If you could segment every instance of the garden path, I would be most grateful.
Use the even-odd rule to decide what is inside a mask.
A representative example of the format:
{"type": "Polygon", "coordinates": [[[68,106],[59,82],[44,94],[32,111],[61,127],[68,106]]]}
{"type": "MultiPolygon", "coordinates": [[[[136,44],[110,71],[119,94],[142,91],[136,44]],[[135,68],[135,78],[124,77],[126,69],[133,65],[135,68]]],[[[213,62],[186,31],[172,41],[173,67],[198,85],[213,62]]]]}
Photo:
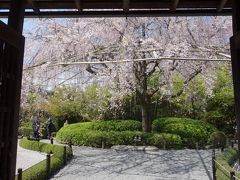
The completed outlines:
{"type": "Polygon", "coordinates": [[[45,159],[46,159],[46,154],[38,152],[25,149],[21,148],[18,144],[17,150],[17,154],[16,167],[16,174],[18,168],[23,168],[21,169],[25,170],[30,167],[36,164],[45,159]]]}
{"type": "Polygon", "coordinates": [[[211,166],[211,151],[207,150],[191,150],[187,149],[183,150],[162,150],[154,152],[117,151],[110,149],[100,149],[85,147],[73,147],[74,157],[68,164],[68,165],[58,172],[51,180],[65,180],[105,180],[177,180],[212,180],[211,173],[212,175],[211,166]]]}

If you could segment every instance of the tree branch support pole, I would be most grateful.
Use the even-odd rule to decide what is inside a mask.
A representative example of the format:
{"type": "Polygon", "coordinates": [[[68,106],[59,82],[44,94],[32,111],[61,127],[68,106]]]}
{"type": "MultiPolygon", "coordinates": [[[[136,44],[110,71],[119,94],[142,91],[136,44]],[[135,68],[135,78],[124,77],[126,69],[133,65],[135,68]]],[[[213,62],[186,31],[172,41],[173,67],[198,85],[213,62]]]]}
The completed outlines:
{"type": "Polygon", "coordinates": [[[238,147],[238,151],[240,151],[240,48],[239,44],[240,44],[238,36],[240,31],[240,1],[238,0],[233,0],[233,6],[232,4],[233,10],[232,18],[233,30],[233,35],[230,39],[231,54],[232,68],[232,72],[234,89],[235,109],[236,117],[237,133],[238,147]]]}
{"type": "Polygon", "coordinates": [[[213,149],[212,152],[212,168],[213,176],[213,180],[216,180],[216,167],[215,158],[216,160],[215,153],[215,149],[213,149]]]}

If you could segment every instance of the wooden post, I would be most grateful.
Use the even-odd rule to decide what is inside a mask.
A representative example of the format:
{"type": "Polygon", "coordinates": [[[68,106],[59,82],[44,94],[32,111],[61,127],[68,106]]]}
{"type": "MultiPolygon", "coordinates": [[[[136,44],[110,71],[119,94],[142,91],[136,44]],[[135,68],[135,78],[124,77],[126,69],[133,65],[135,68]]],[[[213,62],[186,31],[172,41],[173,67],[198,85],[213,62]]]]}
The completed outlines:
{"type": "Polygon", "coordinates": [[[163,149],[166,150],[166,140],[163,140],[163,149]]]}
{"type": "Polygon", "coordinates": [[[230,173],[230,180],[235,180],[235,173],[236,172],[232,171],[230,173]]]}
{"type": "Polygon", "coordinates": [[[50,139],[51,144],[53,144],[53,138],[50,139]]]}
{"type": "Polygon", "coordinates": [[[18,169],[17,180],[22,180],[22,168],[20,168],[18,169]]]}
{"type": "Polygon", "coordinates": [[[71,139],[68,143],[68,145],[71,149],[72,148],[72,144],[71,139]]]}
{"type": "Polygon", "coordinates": [[[200,149],[199,148],[199,145],[197,141],[196,146],[196,150],[200,149]]]}
{"type": "MultiPolygon", "coordinates": [[[[10,179],[10,180],[15,178],[16,161],[17,143],[17,137],[19,116],[20,98],[21,91],[22,69],[23,64],[24,44],[24,38],[22,38],[22,34],[24,17],[25,5],[24,0],[12,0],[11,2],[8,20],[8,26],[18,34],[21,40],[21,46],[17,48],[14,44],[9,44],[6,40],[3,50],[2,46],[0,51],[4,51],[0,58],[0,64],[1,70],[0,74],[8,74],[8,77],[3,77],[4,79],[3,84],[1,85],[4,90],[0,92],[0,96],[5,98],[0,98],[0,106],[5,108],[5,110],[0,112],[0,127],[2,135],[0,138],[0,179],[10,179]]],[[[13,37],[6,37],[10,39],[13,37]]]]}
{"type": "Polygon", "coordinates": [[[67,155],[66,150],[66,146],[64,146],[64,152],[63,156],[65,157],[63,157],[64,161],[64,165],[66,165],[67,161],[67,155]]]}
{"type": "Polygon", "coordinates": [[[213,149],[212,154],[212,166],[213,176],[213,180],[216,180],[216,165],[215,158],[216,160],[215,155],[215,149],[213,149]]]}
{"type": "Polygon", "coordinates": [[[105,147],[105,143],[106,142],[102,141],[102,149],[106,148],[105,147]]]}
{"type": "Polygon", "coordinates": [[[49,154],[47,154],[46,159],[46,177],[47,175],[46,179],[50,176],[51,168],[51,155],[49,154]]]}
{"type": "Polygon", "coordinates": [[[221,150],[222,153],[224,151],[224,147],[222,145],[221,150]]]}
{"type": "Polygon", "coordinates": [[[231,141],[231,146],[233,149],[234,145],[234,141],[231,141]]]}
{"type": "Polygon", "coordinates": [[[233,12],[232,16],[233,28],[233,35],[230,39],[231,54],[232,66],[233,83],[234,87],[235,108],[236,114],[237,133],[238,147],[238,151],[240,151],[240,47],[237,47],[236,44],[235,39],[237,35],[240,31],[240,1],[238,0],[233,0],[232,3],[233,12]]]}

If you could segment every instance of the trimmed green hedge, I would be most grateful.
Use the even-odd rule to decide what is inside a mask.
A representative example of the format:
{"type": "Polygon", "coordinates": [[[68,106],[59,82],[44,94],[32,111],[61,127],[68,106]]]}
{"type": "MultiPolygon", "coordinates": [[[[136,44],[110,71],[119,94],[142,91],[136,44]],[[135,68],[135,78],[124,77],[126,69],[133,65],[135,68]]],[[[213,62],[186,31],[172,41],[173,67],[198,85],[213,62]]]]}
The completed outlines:
{"type": "Polygon", "coordinates": [[[123,121],[107,121],[91,122],[72,124],[66,126],[59,130],[56,137],[58,141],[67,143],[71,142],[72,144],[80,146],[84,146],[101,147],[103,141],[105,146],[106,147],[110,147],[114,145],[134,145],[135,143],[133,139],[135,135],[141,136],[142,141],[137,143],[139,145],[154,145],[161,148],[165,147],[168,148],[182,148],[182,141],[180,136],[174,134],[162,133],[164,134],[156,133],[148,133],[140,132],[141,127],[141,123],[137,121],[129,120],[125,120],[123,121]]]}
{"type": "Polygon", "coordinates": [[[152,133],[147,140],[147,141],[149,145],[153,145],[157,147],[162,148],[166,147],[167,149],[172,148],[181,148],[182,146],[182,141],[180,136],[179,135],[164,133],[152,133]]]}
{"type": "MultiPolygon", "coordinates": [[[[226,150],[222,154],[218,155],[216,159],[218,163],[220,163],[224,168],[230,172],[231,171],[233,171],[232,167],[231,167],[234,162],[236,161],[239,156],[239,155],[236,148],[230,148],[226,150]]],[[[216,173],[217,179],[222,180],[229,180],[230,178],[230,173],[228,173],[221,167],[217,164],[216,165],[216,173]]],[[[240,174],[238,173],[235,175],[239,178],[240,178],[240,174]]]]}
{"type": "MultiPolygon", "coordinates": [[[[25,138],[24,138],[20,140],[19,145],[23,148],[31,150],[38,151],[46,153],[53,153],[53,155],[51,157],[51,175],[55,172],[62,168],[64,165],[64,146],[58,145],[54,145],[40,142],[36,141],[32,141],[28,140],[25,138]]],[[[46,160],[44,160],[39,163],[31,167],[24,171],[23,172],[23,179],[26,180],[43,180],[47,179],[46,168],[46,160]]],[[[72,157],[72,149],[68,147],[66,149],[67,156],[67,160],[70,160],[72,157]]]]}
{"type": "Polygon", "coordinates": [[[199,120],[195,120],[187,118],[175,118],[170,117],[166,118],[160,118],[153,121],[153,131],[157,132],[166,133],[176,134],[179,135],[188,147],[195,147],[196,142],[197,143],[201,146],[205,146],[207,143],[210,136],[216,129],[215,127],[211,125],[206,122],[199,120]]]}
{"type": "Polygon", "coordinates": [[[33,131],[31,127],[20,127],[19,130],[19,134],[25,137],[30,137],[31,136],[33,131]]]}
{"type": "Polygon", "coordinates": [[[113,145],[134,145],[135,143],[133,140],[135,135],[141,136],[142,140],[138,145],[154,145],[161,148],[165,147],[168,148],[179,148],[183,146],[183,142],[186,147],[195,147],[196,143],[198,143],[200,147],[204,147],[207,143],[210,136],[216,129],[211,125],[203,121],[190,119],[186,118],[161,118],[153,121],[153,133],[147,133],[141,132],[141,122],[132,120],[119,120],[105,121],[89,122],[73,124],[68,125],[59,130],[56,137],[58,141],[68,143],[70,142],[75,145],[82,146],[86,146],[101,147],[103,141],[106,147],[110,147],[113,145]]]}
{"type": "Polygon", "coordinates": [[[133,120],[108,120],[110,121],[105,121],[87,122],[81,123],[71,124],[71,129],[83,129],[87,130],[88,129],[92,130],[107,131],[141,131],[142,126],[141,123],[141,122],[133,120]]]}

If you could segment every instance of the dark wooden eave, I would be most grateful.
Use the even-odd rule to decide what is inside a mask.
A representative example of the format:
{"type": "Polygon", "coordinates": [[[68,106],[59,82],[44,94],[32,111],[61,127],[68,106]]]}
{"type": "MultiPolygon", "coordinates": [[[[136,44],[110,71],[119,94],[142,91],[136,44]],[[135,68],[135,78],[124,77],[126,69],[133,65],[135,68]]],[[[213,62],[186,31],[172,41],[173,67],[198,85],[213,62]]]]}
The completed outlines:
{"type": "MultiPolygon", "coordinates": [[[[26,0],[26,10],[25,17],[69,17],[80,16],[84,17],[111,16],[116,16],[114,17],[123,16],[165,16],[188,15],[230,15],[232,10],[232,5],[231,0],[26,0]]],[[[10,5],[10,0],[0,0],[0,16],[7,16],[10,5]]]]}

